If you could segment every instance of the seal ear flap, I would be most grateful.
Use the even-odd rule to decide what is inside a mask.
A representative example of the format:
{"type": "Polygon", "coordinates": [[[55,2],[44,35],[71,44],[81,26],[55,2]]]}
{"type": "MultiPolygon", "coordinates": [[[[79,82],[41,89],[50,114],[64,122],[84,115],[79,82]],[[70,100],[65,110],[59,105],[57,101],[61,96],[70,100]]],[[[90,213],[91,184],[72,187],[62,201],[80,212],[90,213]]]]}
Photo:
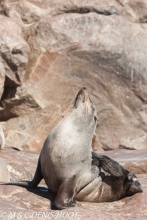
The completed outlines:
{"type": "Polygon", "coordinates": [[[141,192],[139,193],[143,192],[141,185],[137,178],[133,172],[129,172],[127,176],[127,177],[129,181],[126,181],[127,186],[128,190],[128,195],[131,196],[135,194],[136,193],[137,193],[141,192]]]}
{"type": "Polygon", "coordinates": [[[95,123],[99,122],[98,121],[98,118],[95,114],[94,119],[95,123]]]}
{"type": "Polygon", "coordinates": [[[129,172],[127,176],[128,178],[128,180],[132,180],[134,176],[134,173],[130,172],[129,172]]]}

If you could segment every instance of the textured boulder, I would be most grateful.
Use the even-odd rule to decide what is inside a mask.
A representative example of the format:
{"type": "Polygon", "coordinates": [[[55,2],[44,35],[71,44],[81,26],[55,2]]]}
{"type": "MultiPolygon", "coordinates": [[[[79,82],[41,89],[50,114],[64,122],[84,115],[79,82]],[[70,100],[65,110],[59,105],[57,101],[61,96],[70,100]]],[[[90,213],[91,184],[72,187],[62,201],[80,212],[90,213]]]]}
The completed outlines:
{"type": "Polygon", "coordinates": [[[5,138],[3,130],[1,124],[0,127],[0,149],[3,149],[5,145],[5,138]]]}
{"type": "Polygon", "coordinates": [[[2,4],[0,11],[1,13],[5,12],[8,16],[14,18],[17,22],[21,23],[30,24],[39,20],[47,15],[51,15],[52,16],[65,13],[84,13],[95,12],[100,14],[109,15],[115,14],[123,16],[125,16],[132,21],[146,23],[147,8],[147,4],[145,0],[90,0],[86,0],[80,1],[76,0],[66,1],[66,3],[62,0],[63,1],[51,0],[53,1],[46,0],[42,1],[38,0],[18,0],[14,2],[15,1],[7,0],[1,0],[2,4]]]}
{"type": "Polygon", "coordinates": [[[4,160],[7,165],[8,169],[10,173],[10,177],[12,178],[19,179],[32,179],[34,175],[35,172],[38,159],[38,155],[36,154],[24,152],[16,150],[12,149],[14,148],[9,148],[6,146],[0,153],[0,157],[4,160]]]}
{"type": "MultiPolygon", "coordinates": [[[[53,204],[56,195],[47,190],[47,188],[43,181],[39,187],[32,189],[27,189],[16,186],[0,185],[0,218],[5,219],[9,219],[13,217],[15,219],[49,219],[77,219],[79,220],[84,219],[88,220],[90,219],[94,220],[98,219],[102,220],[105,219],[112,220],[118,219],[118,215],[121,220],[128,220],[133,219],[138,220],[142,219],[145,220],[147,217],[147,187],[146,183],[147,179],[147,169],[144,169],[147,165],[146,151],[115,150],[107,153],[108,156],[113,156],[113,158],[122,164],[126,166],[129,160],[132,171],[137,171],[137,176],[141,184],[143,189],[143,193],[139,193],[134,195],[115,202],[103,203],[95,203],[77,202],[77,207],[73,208],[69,208],[61,211],[55,210],[53,204]],[[134,166],[134,160],[138,168],[138,171],[134,166]],[[144,164],[141,162],[144,161],[144,164]]],[[[0,156],[7,162],[11,177],[17,179],[32,179],[37,164],[38,156],[36,154],[19,151],[17,151],[11,148],[5,147],[1,153],[0,151],[0,156]]]]}
{"type": "Polygon", "coordinates": [[[12,117],[16,116],[15,114],[11,114],[7,106],[4,101],[5,100],[14,98],[16,93],[16,88],[21,85],[23,80],[25,71],[28,61],[28,55],[30,50],[29,46],[26,42],[21,35],[21,28],[11,19],[5,16],[1,15],[0,16],[0,95],[1,101],[0,105],[1,109],[0,119],[1,121],[5,121],[12,117]]]}
{"type": "Polygon", "coordinates": [[[118,219],[118,215],[121,220],[128,220],[132,219],[137,220],[146,220],[147,216],[147,190],[146,186],[147,176],[140,176],[140,181],[144,188],[144,193],[138,193],[132,197],[128,197],[119,201],[106,203],[86,203],[78,202],[77,207],[73,208],[69,208],[61,211],[57,210],[53,210],[52,206],[53,200],[54,202],[55,197],[52,193],[47,191],[46,187],[43,187],[27,190],[23,188],[15,186],[0,186],[0,193],[1,197],[0,204],[0,213],[1,219],[7,220],[8,219],[24,219],[35,219],[39,220],[50,219],[54,220],[58,219],[65,220],[73,219],[80,220],[84,219],[87,220],[94,220],[98,219],[101,220],[105,219],[112,220],[118,219]]]}
{"type": "MultiPolygon", "coordinates": [[[[31,48],[31,52],[25,74],[23,84],[16,90],[16,85],[14,95],[3,99],[4,110],[1,110],[2,119],[8,120],[3,126],[5,131],[7,144],[22,149],[28,149],[35,151],[40,149],[47,135],[52,128],[61,118],[79,88],[83,86],[87,87],[98,110],[99,122],[95,137],[93,143],[96,150],[102,149],[106,150],[122,148],[129,149],[147,149],[147,73],[146,50],[147,46],[146,1],[140,0],[131,1],[115,0],[110,1],[106,0],[100,1],[96,0],[72,1],[41,1],[29,0],[17,1],[3,0],[1,11],[12,19],[22,28],[22,32],[25,39],[31,48]]],[[[11,93],[15,88],[9,88],[11,93]]]]}
{"type": "Polygon", "coordinates": [[[146,23],[147,21],[147,4],[146,0],[118,0],[118,1],[124,8],[127,14],[131,21],[133,21],[141,23],[146,23]]]}
{"type": "Polygon", "coordinates": [[[3,160],[3,159],[0,158],[0,183],[5,183],[9,182],[10,178],[10,175],[6,164],[3,160]]]}

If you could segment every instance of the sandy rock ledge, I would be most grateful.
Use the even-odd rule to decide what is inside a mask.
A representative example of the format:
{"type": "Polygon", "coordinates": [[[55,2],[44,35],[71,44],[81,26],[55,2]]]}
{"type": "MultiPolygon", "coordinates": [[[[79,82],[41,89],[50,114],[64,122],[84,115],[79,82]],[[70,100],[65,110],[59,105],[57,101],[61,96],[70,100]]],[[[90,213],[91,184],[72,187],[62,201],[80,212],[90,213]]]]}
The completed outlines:
{"type": "MultiPolygon", "coordinates": [[[[107,152],[107,155],[113,158],[125,166],[129,166],[132,171],[136,172],[138,178],[141,183],[143,189],[143,193],[138,193],[132,197],[128,197],[121,200],[115,202],[105,203],[90,203],[78,202],[77,207],[73,208],[69,208],[62,211],[54,210],[53,203],[55,196],[54,194],[48,191],[43,181],[40,186],[34,189],[27,189],[15,186],[0,185],[0,219],[35,219],[39,220],[48,219],[57,219],[66,220],[70,219],[83,220],[81,219],[90,220],[98,220],[96,219],[102,220],[106,219],[109,220],[113,220],[118,219],[118,215],[120,220],[147,220],[147,169],[144,167],[147,167],[147,152],[145,151],[113,150],[115,151],[107,152]],[[136,168],[134,165],[135,162],[136,168]]],[[[17,151],[11,148],[5,147],[3,151],[0,153],[0,157],[8,164],[8,168],[10,172],[11,178],[22,179],[31,179],[35,171],[38,158],[38,155],[30,153],[17,151]]]]}

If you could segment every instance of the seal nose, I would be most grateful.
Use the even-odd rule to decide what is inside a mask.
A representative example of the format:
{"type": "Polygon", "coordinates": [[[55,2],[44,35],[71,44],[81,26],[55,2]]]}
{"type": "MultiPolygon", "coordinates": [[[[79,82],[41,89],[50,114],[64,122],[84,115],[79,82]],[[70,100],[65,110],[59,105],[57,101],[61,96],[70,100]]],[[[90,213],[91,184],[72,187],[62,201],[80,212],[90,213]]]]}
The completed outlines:
{"type": "Polygon", "coordinates": [[[87,91],[87,89],[88,88],[84,87],[83,86],[82,91],[87,91]]]}
{"type": "Polygon", "coordinates": [[[73,105],[77,107],[79,102],[80,104],[81,102],[85,104],[88,103],[89,99],[89,95],[86,87],[82,87],[78,92],[75,99],[74,103],[76,103],[73,105]]]}
{"type": "Polygon", "coordinates": [[[138,192],[143,192],[143,190],[140,183],[136,178],[135,180],[132,181],[134,181],[136,186],[139,188],[138,192]]]}
{"type": "Polygon", "coordinates": [[[79,91],[77,96],[82,98],[84,103],[86,100],[87,102],[89,95],[88,97],[88,92],[86,87],[82,87],[79,91]]]}
{"type": "Polygon", "coordinates": [[[86,87],[82,87],[80,91],[79,90],[80,95],[82,93],[86,95],[87,94],[88,94],[87,88],[86,87]]]}

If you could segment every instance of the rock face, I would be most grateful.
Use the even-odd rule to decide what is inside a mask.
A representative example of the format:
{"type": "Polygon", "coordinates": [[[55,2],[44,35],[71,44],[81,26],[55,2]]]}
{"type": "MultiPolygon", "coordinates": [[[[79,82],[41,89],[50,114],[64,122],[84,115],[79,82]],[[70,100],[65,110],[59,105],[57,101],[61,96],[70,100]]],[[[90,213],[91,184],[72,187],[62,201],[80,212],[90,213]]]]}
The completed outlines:
{"type": "Polygon", "coordinates": [[[9,182],[10,178],[10,175],[8,170],[7,167],[6,163],[0,158],[0,183],[5,183],[9,182]]]}
{"type": "Polygon", "coordinates": [[[18,86],[21,86],[25,73],[26,68],[28,61],[28,54],[30,49],[28,44],[26,42],[21,35],[21,28],[11,19],[5,16],[1,15],[0,16],[0,95],[1,99],[0,108],[0,120],[2,121],[6,121],[10,118],[12,118],[18,116],[14,113],[11,113],[11,106],[7,106],[7,100],[13,100],[13,98],[17,99],[16,94],[16,90],[18,86]]]}
{"type": "Polygon", "coordinates": [[[5,132],[7,144],[20,149],[36,151],[40,150],[45,139],[48,133],[60,119],[63,113],[68,107],[74,95],[80,87],[85,86],[89,89],[92,99],[96,105],[98,112],[99,122],[94,141],[94,149],[99,149],[108,150],[121,148],[142,150],[147,148],[147,60],[146,56],[147,42],[147,26],[146,22],[147,10],[147,5],[145,0],[118,0],[104,0],[100,1],[96,0],[72,1],[26,0],[20,1],[2,0],[0,11],[2,20],[5,28],[5,36],[9,36],[14,24],[22,31],[23,39],[17,29],[13,31],[16,44],[12,46],[5,46],[0,56],[3,62],[0,66],[0,70],[1,84],[0,88],[1,94],[4,86],[4,91],[1,97],[1,121],[5,121],[3,128],[5,132]],[[28,60],[29,48],[31,48],[31,52],[28,60]],[[8,25],[9,22],[13,24],[8,25]]]}
{"type": "Polygon", "coordinates": [[[5,145],[5,138],[3,130],[1,124],[0,127],[0,149],[3,149],[5,145]]]}
{"type": "MultiPolygon", "coordinates": [[[[147,151],[114,150],[106,154],[111,157],[127,167],[129,161],[129,165],[132,171],[136,172],[136,174],[141,184],[143,189],[143,193],[136,194],[132,197],[128,197],[121,200],[115,202],[103,203],[94,203],[78,202],[77,207],[73,208],[69,208],[61,211],[57,210],[54,210],[53,203],[56,196],[49,191],[48,190],[42,181],[41,186],[33,189],[27,189],[16,186],[0,185],[0,218],[3,219],[42,219],[40,220],[47,219],[62,219],[75,219],[79,220],[83,219],[90,220],[88,219],[95,220],[99,219],[101,220],[105,219],[112,220],[118,219],[118,215],[121,220],[128,220],[132,219],[139,220],[146,220],[147,218],[147,170],[145,167],[147,167],[147,151]],[[133,165],[135,161],[136,165],[133,165]]],[[[5,147],[1,153],[0,151],[0,156],[7,162],[11,177],[17,179],[32,179],[36,168],[38,157],[36,154],[19,151],[17,151],[11,148],[5,147]]]]}

